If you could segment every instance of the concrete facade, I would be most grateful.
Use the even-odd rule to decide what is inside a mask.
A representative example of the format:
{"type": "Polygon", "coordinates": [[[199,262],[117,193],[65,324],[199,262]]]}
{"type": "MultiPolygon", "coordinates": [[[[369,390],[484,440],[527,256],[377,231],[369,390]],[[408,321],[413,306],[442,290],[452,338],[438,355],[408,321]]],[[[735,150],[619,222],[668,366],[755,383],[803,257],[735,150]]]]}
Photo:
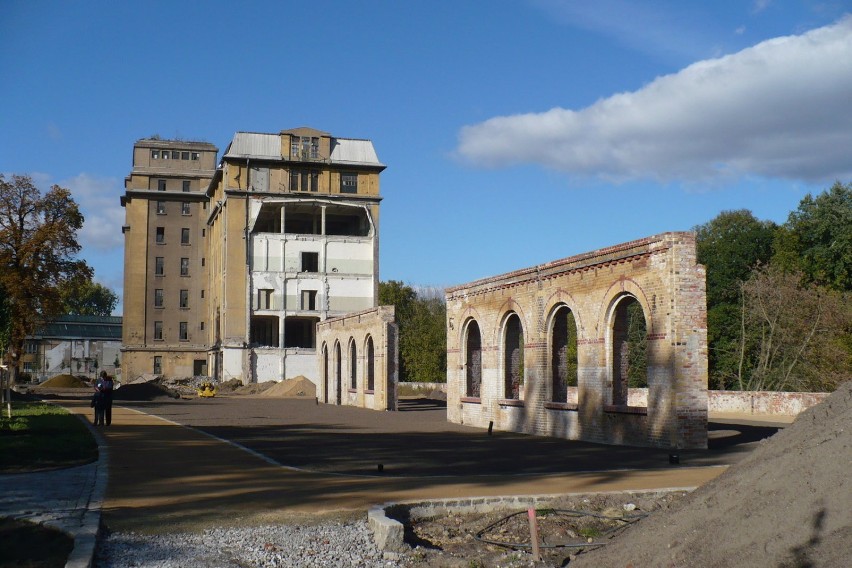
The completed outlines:
{"type": "Polygon", "coordinates": [[[120,199],[125,211],[124,236],[125,240],[122,352],[122,375],[127,380],[153,374],[180,378],[207,374],[206,306],[207,266],[205,261],[207,244],[206,222],[208,201],[204,193],[215,172],[218,149],[210,143],[151,138],[138,140],[134,145],[132,170],[125,180],[125,193],[120,199]]]}
{"type": "Polygon", "coordinates": [[[314,129],[302,128],[271,134],[236,132],[206,193],[211,205],[208,217],[210,282],[207,319],[211,322],[207,337],[210,374],[220,380],[238,379],[244,383],[285,380],[301,375],[318,384],[316,324],[323,320],[375,307],[378,287],[378,255],[379,175],[385,166],[379,162],[370,140],[338,138],[314,129]]]}
{"type": "Polygon", "coordinates": [[[707,349],[705,269],[696,262],[694,233],[666,233],[447,289],[447,420],[474,426],[603,443],[672,448],[705,448],[707,443],[707,349]],[[633,386],[649,387],[645,405],[637,404],[633,386]],[[637,320],[641,328],[638,341],[629,329],[637,320]],[[633,359],[636,348],[641,355],[633,359]]]}
{"type": "Polygon", "coordinates": [[[319,400],[328,404],[347,405],[376,410],[397,410],[398,358],[398,328],[395,322],[395,306],[381,306],[376,308],[322,321],[317,324],[317,339],[318,343],[317,364],[320,376],[317,391],[319,400]]]}

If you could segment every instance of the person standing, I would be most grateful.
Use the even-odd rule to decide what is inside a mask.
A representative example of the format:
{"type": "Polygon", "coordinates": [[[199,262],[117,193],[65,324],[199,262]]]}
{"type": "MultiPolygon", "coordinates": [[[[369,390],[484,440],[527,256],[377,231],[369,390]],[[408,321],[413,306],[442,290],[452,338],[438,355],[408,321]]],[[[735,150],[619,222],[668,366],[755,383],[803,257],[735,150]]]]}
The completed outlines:
{"type": "Polygon", "coordinates": [[[103,396],[103,423],[107,426],[111,425],[111,420],[113,396],[114,382],[112,378],[105,371],[101,371],[99,379],[97,383],[97,389],[103,396]]]}

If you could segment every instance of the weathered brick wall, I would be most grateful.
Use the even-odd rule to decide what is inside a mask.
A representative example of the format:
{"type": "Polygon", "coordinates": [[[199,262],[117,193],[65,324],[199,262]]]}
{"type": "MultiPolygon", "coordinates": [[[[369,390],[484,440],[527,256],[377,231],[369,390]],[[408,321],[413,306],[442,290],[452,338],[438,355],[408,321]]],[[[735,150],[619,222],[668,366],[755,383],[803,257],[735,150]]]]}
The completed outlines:
{"type": "Polygon", "coordinates": [[[606,443],[673,448],[705,448],[707,443],[707,355],[705,278],[704,268],[696,262],[694,233],[666,233],[451,288],[447,292],[448,420],[453,422],[512,431],[606,443]],[[614,372],[613,323],[616,306],[630,296],[641,305],[647,328],[647,373],[649,392],[646,405],[614,404],[613,391],[619,380],[614,372]],[[554,401],[552,376],[554,364],[551,350],[553,316],[562,305],[570,309],[577,326],[577,389],[554,401]],[[524,375],[518,400],[505,399],[506,325],[514,313],[520,319],[524,341],[524,375]],[[481,335],[481,389],[478,397],[467,392],[467,331],[475,321],[481,335]]]}
{"type": "Polygon", "coordinates": [[[830,393],[783,392],[767,391],[709,391],[709,411],[714,412],[731,412],[761,415],[795,416],[807,409],[823,401],[830,393]]]}
{"type": "Polygon", "coordinates": [[[398,329],[395,320],[395,306],[381,306],[376,308],[322,321],[317,324],[317,351],[319,375],[318,397],[320,401],[331,404],[351,405],[376,410],[397,410],[398,358],[398,329]],[[350,388],[353,369],[355,376],[355,388],[350,388]],[[369,388],[369,375],[372,371],[373,389],[369,388]],[[354,366],[351,355],[353,344],[355,349],[354,366]]]}

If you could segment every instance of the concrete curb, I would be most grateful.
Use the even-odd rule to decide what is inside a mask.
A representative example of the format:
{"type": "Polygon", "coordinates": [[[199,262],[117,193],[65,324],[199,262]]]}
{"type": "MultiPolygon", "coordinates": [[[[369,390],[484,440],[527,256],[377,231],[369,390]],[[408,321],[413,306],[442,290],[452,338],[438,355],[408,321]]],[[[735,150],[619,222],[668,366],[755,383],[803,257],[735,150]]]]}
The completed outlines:
{"type": "Polygon", "coordinates": [[[522,510],[532,506],[538,507],[549,504],[561,498],[608,495],[645,495],[656,496],[677,491],[693,491],[697,487],[673,487],[651,490],[638,490],[591,492],[490,497],[479,497],[392,502],[374,506],[368,511],[368,525],[373,534],[374,542],[381,551],[402,552],[409,548],[404,541],[404,524],[397,519],[407,520],[429,518],[451,514],[485,513],[496,511],[518,509],[522,510]]]}
{"type": "Polygon", "coordinates": [[[70,532],[74,538],[74,547],[66,563],[66,568],[91,568],[94,557],[100,525],[101,513],[108,480],[108,469],[109,457],[108,448],[102,434],[82,415],[77,414],[78,418],[85,424],[96,440],[98,448],[98,459],[95,465],[94,475],[90,478],[92,483],[87,487],[83,487],[83,495],[85,503],[85,509],[77,527],[70,531],[64,527],[65,532],[70,532]],[[85,498],[87,492],[89,497],[85,498]]]}

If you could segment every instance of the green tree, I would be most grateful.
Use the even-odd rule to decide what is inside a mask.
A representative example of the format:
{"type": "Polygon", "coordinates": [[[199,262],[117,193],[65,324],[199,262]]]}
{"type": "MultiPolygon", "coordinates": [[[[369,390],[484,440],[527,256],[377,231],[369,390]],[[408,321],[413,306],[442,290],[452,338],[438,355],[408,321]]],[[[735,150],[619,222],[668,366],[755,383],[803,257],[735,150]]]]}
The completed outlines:
{"type": "Polygon", "coordinates": [[[797,210],[791,212],[776,241],[773,264],[789,271],[801,271],[807,281],[837,290],[846,291],[852,290],[852,183],[844,184],[836,182],[831,188],[814,197],[809,194],[801,200],[797,210]]]}
{"type": "Polygon", "coordinates": [[[67,281],[59,288],[63,304],[64,313],[76,315],[110,316],[118,303],[118,296],[109,288],[86,278],[77,278],[67,281]]]}
{"type": "Polygon", "coordinates": [[[82,261],[74,258],[81,248],[77,240],[77,231],[82,227],[84,219],[69,190],[55,185],[44,195],[37,189],[29,176],[14,175],[8,180],[0,173],[0,285],[5,289],[10,321],[8,350],[12,382],[16,379],[18,366],[25,338],[40,325],[60,314],[64,308],[59,288],[70,279],[91,277],[91,269],[82,261]]]}
{"type": "Polygon", "coordinates": [[[739,379],[739,371],[741,356],[741,315],[740,294],[742,283],[747,280],[755,267],[769,262],[772,257],[773,243],[777,229],[775,223],[758,220],[749,210],[723,211],[708,223],[695,227],[697,239],[696,245],[698,262],[706,266],[708,340],[709,354],[709,380],[711,388],[724,389],[735,385],[739,379]]]}
{"type": "Polygon", "coordinates": [[[828,289],[806,281],[802,274],[782,270],[777,267],[768,266],[755,269],[748,281],[743,284],[743,294],[740,377],[740,388],[746,390],[815,391],[833,391],[839,383],[852,377],[852,352],[848,347],[849,331],[852,327],[852,305],[849,293],[828,289]]]}
{"type": "Polygon", "coordinates": [[[417,290],[399,281],[386,281],[379,284],[379,304],[395,306],[396,322],[399,328],[399,375],[401,381],[442,382],[446,381],[446,311],[442,291],[426,289],[417,290]]]}

